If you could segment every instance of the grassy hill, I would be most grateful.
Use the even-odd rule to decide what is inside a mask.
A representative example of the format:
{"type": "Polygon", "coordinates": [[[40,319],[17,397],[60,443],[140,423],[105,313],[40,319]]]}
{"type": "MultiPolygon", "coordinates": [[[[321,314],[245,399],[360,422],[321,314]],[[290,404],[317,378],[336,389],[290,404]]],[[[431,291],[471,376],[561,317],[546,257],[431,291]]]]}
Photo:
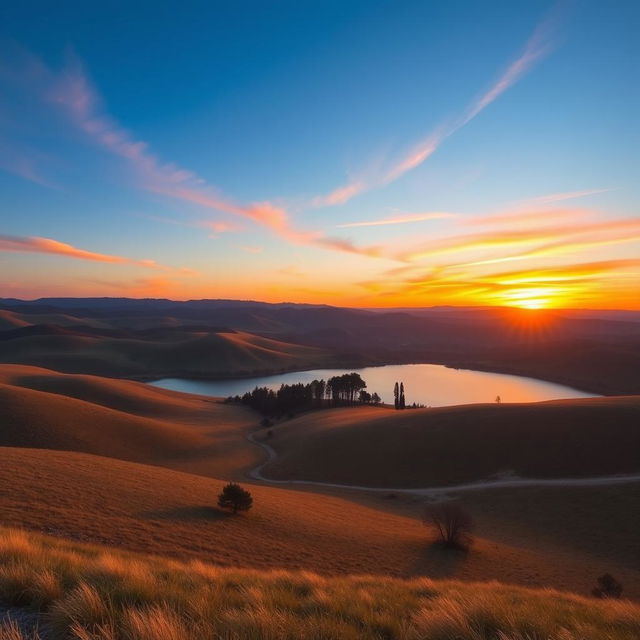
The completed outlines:
{"type": "Polygon", "coordinates": [[[201,330],[182,327],[177,330],[136,333],[125,332],[125,337],[113,336],[113,330],[104,335],[95,335],[84,328],[42,326],[28,328],[30,333],[13,333],[1,343],[0,362],[21,364],[44,367],[71,373],[87,373],[105,376],[142,378],[157,377],[215,377],[253,375],[279,371],[320,367],[336,363],[332,356],[326,349],[301,345],[258,336],[246,332],[201,330]]]}
{"type": "Polygon", "coordinates": [[[40,368],[11,365],[0,366],[0,412],[2,419],[0,446],[23,447],[76,451],[167,466],[213,476],[236,477],[242,470],[258,463],[261,454],[244,437],[257,423],[257,417],[247,409],[220,404],[209,398],[172,392],[135,382],[81,375],[67,375],[40,368]]]}
{"type": "Polygon", "coordinates": [[[521,476],[541,478],[584,477],[640,471],[640,396],[553,401],[527,404],[470,405],[403,411],[374,407],[334,409],[300,416],[277,426],[269,443],[277,452],[277,459],[262,470],[268,478],[306,480],[378,487],[415,488],[446,485],[486,479],[495,474],[513,472],[521,476]]]}
{"type": "Polygon", "coordinates": [[[77,453],[30,449],[0,448],[0,523],[134,551],[246,568],[306,570],[328,575],[370,574],[406,577],[419,575],[472,581],[493,580],[525,586],[550,586],[587,595],[597,576],[609,571],[621,580],[629,597],[640,597],[640,565],[633,559],[637,518],[628,514],[638,499],[640,486],[626,487],[613,499],[605,493],[596,503],[585,497],[585,515],[573,524],[554,519],[562,504],[567,511],[580,502],[569,495],[557,494],[557,506],[547,512],[544,500],[533,501],[537,509],[528,520],[522,517],[518,494],[503,493],[492,509],[469,503],[477,521],[476,539],[470,554],[447,553],[432,545],[433,533],[421,523],[422,502],[405,499],[392,500],[379,496],[359,505],[348,494],[326,495],[248,484],[255,505],[249,513],[233,517],[217,510],[215,503],[224,481],[157,467],[77,453]],[[563,538],[560,530],[581,540],[585,531],[597,540],[576,545],[563,538]],[[547,538],[541,545],[539,523],[544,521],[547,538]],[[618,526],[624,517],[631,531],[618,526]],[[603,515],[594,516],[594,507],[603,515]]]}
{"type": "MultiPolygon", "coordinates": [[[[8,604],[24,606],[38,612],[36,620],[42,627],[42,638],[82,640],[200,640],[204,638],[250,639],[289,638],[321,638],[327,640],[452,640],[525,640],[541,638],[556,640],[635,640],[640,634],[640,606],[629,602],[599,601],[550,590],[533,590],[506,586],[496,583],[465,584],[452,581],[411,580],[358,576],[326,578],[310,573],[225,569],[198,562],[185,563],[122,553],[115,550],[57,541],[44,537],[4,529],[0,536],[0,597],[8,604]]],[[[26,640],[34,636],[6,623],[0,637],[9,640],[26,640]]],[[[35,620],[23,620],[23,627],[33,627],[35,620]]]]}

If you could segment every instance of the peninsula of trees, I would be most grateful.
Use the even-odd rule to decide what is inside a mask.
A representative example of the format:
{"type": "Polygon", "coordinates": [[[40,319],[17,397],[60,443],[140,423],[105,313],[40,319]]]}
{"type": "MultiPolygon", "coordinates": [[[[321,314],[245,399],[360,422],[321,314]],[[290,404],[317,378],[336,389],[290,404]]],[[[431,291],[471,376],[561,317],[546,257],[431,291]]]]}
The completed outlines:
{"type": "Polygon", "coordinates": [[[283,384],[277,391],[264,387],[258,387],[242,396],[233,396],[226,399],[227,402],[235,402],[244,404],[251,407],[267,417],[280,417],[294,412],[333,406],[342,406],[360,404],[381,404],[381,397],[376,393],[370,393],[366,391],[366,383],[357,372],[332,377],[327,380],[315,380],[306,384],[300,383],[289,385],[283,384]]]}

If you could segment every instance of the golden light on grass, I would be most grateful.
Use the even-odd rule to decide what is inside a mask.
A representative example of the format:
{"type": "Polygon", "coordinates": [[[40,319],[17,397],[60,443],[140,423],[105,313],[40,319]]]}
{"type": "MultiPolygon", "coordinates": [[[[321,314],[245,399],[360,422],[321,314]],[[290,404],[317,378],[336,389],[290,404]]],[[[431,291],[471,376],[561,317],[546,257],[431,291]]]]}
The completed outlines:
{"type": "Polygon", "coordinates": [[[378,576],[325,577],[310,572],[245,570],[218,567],[201,563],[132,555],[117,550],[83,545],[4,528],[0,532],[0,584],[6,604],[46,613],[46,635],[23,633],[15,624],[0,622],[0,638],[11,640],[69,639],[90,640],[200,640],[204,638],[325,638],[329,640],[419,640],[425,638],[459,638],[465,640],[556,638],[566,640],[634,640],[640,632],[640,606],[630,601],[597,600],[552,590],[529,589],[495,583],[466,583],[449,580],[436,581],[425,578],[402,580],[378,576]],[[37,582],[44,568],[51,575],[46,585],[37,582]]]}

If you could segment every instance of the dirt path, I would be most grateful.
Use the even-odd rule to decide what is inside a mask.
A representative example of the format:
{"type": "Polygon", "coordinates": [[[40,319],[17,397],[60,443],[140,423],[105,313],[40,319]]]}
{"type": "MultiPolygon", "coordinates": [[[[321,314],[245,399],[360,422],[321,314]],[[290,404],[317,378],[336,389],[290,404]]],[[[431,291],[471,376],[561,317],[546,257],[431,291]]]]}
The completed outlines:
{"type": "Polygon", "coordinates": [[[419,488],[373,487],[300,480],[278,480],[265,477],[262,472],[265,466],[276,459],[278,453],[269,445],[255,439],[254,434],[247,435],[249,441],[263,449],[267,455],[267,460],[251,470],[248,474],[250,478],[271,484],[286,485],[298,485],[315,486],[327,488],[353,490],[373,492],[397,493],[428,496],[436,496],[451,493],[501,488],[530,487],[588,487],[607,486],[640,482],[640,474],[605,476],[585,478],[566,478],[550,479],[520,478],[516,476],[511,476],[448,486],[419,488]]]}

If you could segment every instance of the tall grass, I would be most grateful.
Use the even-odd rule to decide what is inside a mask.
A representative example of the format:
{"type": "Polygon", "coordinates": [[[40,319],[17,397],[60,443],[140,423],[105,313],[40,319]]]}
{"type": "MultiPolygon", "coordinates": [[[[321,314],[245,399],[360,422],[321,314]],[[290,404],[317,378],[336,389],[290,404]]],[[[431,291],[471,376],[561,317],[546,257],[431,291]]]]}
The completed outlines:
{"type": "MultiPolygon", "coordinates": [[[[298,640],[302,638],[321,640],[633,640],[640,638],[640,606],[630,602],[593,600],[550,590],[532,590],[493,583],[470,584],[450,581],[408,580],[361,576],[327,578],[306,572],[236,570],[211,566],[198,561],[186,563],[65,542],[21,531],[0,529],[0,600],[7,606],[22,607],[41,612],[39,640],[298,640]]],[[[24,633],[15,623],[0,628],[0,640],[32,640],[38,636],[24,633]]]]}

